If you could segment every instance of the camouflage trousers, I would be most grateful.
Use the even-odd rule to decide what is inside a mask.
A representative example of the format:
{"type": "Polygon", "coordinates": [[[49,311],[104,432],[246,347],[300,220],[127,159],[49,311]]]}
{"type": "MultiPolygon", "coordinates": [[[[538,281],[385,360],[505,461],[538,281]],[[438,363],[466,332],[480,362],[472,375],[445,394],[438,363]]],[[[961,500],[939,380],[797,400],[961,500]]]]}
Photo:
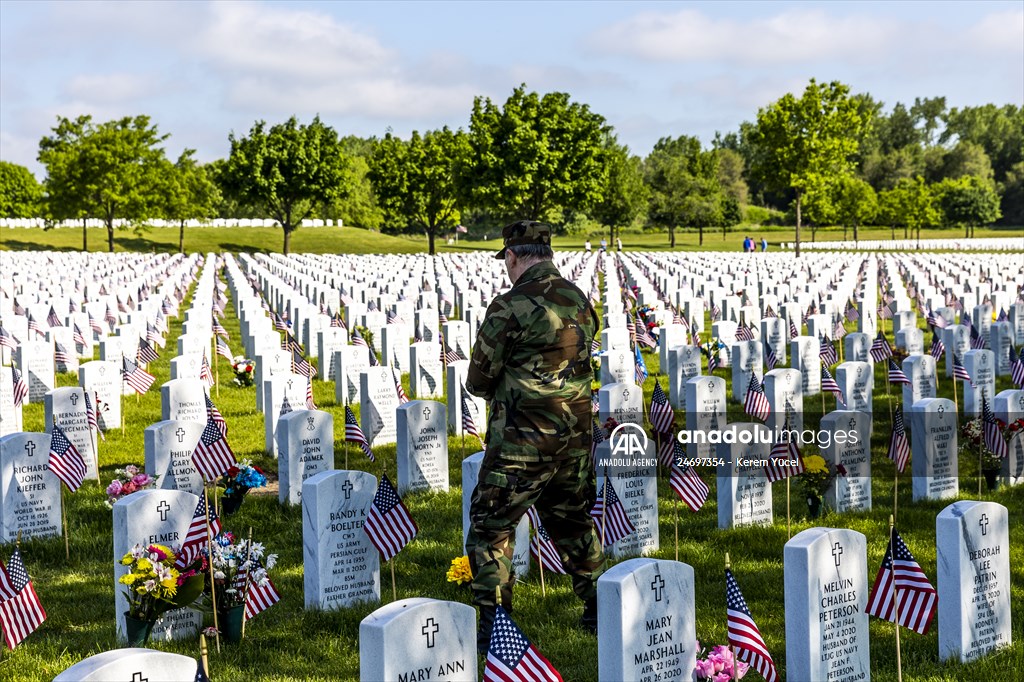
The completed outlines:
{"type": "Polygon", "coordinates": [[[511,611],[515,575],[512,561],[516,526],[531,506],[535,506],[542,523],[558,550],[565,568],[572,579],[574,592],[584,601],[595,596],[597,579],[604,569],[605,559],[597,531],[590,515],[596,496],[595,478],[589,454],[555,462],[525,462],[485,456],[471,501],[470,526],[466,546],[473,577],[472,586],[474,604],[482,607],[495,605],[496,587],[501,586],[502,606],[511,611]]]}

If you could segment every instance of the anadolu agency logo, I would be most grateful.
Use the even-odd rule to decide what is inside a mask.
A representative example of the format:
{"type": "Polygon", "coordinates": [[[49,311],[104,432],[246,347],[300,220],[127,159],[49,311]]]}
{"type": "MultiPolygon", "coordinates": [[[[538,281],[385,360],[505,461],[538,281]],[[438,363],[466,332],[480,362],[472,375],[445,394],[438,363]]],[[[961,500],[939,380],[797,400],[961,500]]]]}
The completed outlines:
{"type": "Polygon", "coordinates": [[[619,424],[614,428],[609,437],[610,451],[609,456],[599,464],[603,466],[653,466],[657,459],[648,457],[648,449],[649,439],[641,426],[633,423],[626,422],[619,424]]]}

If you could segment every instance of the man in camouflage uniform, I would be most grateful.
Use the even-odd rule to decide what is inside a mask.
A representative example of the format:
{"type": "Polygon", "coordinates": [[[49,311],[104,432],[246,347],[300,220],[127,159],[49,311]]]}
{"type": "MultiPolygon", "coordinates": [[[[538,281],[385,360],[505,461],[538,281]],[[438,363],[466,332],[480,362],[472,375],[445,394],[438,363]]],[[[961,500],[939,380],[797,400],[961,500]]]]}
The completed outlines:
{"type": "Polygon", "coordinates": [[[470,509],[470,527],[466,547],[473,575],[474,602],[481,608],[477,648],[485,653],[490,637],[496,605],[496,587],[501,587],[501,605],[511,611],[514,570],[512,562],[515,527],[532,505],[559,551],[566,571],[571,575],[575,593],[585,602],[581,626],[596,632],[596,582],[605,565],[600,540],[589,513],[596,499],[596,484],[590,454],[592,439],[591,344],[598,327],[598,318],[586,295],[560,275],[551,261],[550,227],[534,221],[520,221],[503,228],[504,247],[495,257],[504,259],[513,288],[495,298],[488,308],[474,346],[466,384],[468,392],[491,401],[486,450],[470,509]]]}

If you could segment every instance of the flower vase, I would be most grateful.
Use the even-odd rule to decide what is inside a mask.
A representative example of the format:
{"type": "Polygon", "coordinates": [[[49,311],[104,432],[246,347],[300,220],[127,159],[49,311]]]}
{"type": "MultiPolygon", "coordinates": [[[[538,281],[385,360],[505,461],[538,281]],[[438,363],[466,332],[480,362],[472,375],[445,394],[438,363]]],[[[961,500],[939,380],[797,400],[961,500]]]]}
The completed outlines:
{"type": "Polygon", "coordinates": [[[129,647],[143,647],[148,643],[155,621],[151,621],[139,619],[133,617],[126,611],[124,615],[125,621],[125,631],[127,642],[129,647]]]}
{"type": "Polygon", "coordinates": [[[821,498],[814,496],[807,496],[808,514],[808,518],[813,519],[818,519],[821,515],[821,498]]]}
{"type": "Polygon", "coordinates": [[[998,487],[998,477],[1001,470],[997,468],[986,468],[981,470],[985,479],[988,491],[995,491],[998,487]]]}
{"type": "Polygon", "coordinates": [[[244,605],[240,604],[239,605],[218,611],[218,624],[220,632],[226,642],[231,643],[239,643],[242,639],[242,629],[244,618],[244,605]]]}
{"type": "Polygon", "coordinates": [[[245,486],[235,486],[230,494],[225,494],[221,499],[221,510],[224,515],[231,515],[238,511],[243,501],[245,496],[249,492],[249,487],[245,486]]]}

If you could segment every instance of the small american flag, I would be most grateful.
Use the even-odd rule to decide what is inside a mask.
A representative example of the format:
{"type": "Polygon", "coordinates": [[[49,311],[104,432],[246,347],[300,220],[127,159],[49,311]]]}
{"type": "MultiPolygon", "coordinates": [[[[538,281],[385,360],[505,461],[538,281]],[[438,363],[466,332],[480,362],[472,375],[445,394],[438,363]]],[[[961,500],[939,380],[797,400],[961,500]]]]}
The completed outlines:
{"type": "Polygon", "coordinates": [[[592,462],[596,457],[596,451],[599,444],[605,440],[605,435],[603,430],[599,425],[596,419],[592,419],[592,439],[591,456],[592,462]]]}
{"type": "Polygon", "coordinates": [[[770,414],[770,405],[762,386],[755,372],[752,372],[744,400],[744,412],[748,415],[759,419],[763,421],[767,419],[770,414]]]}
{"type": "Polygon", "coordinates": [[[789,337],[791,340],[799,336],[799,332],[794,322],[791,319],[789,322],[789,337]]]}
{"type": "Polygon", "coordinates": [[[977,326],[971,325],[970,328],[970,347],[973,349],[985,349],[987,346],[986,342],[983,336],[981,335],[977,326]]]}
{"type": "Polygon", "coordinates": [[[954,379],[960,379],[969,382],[973,387],[973,380],[962,363],[960,356],[954,353],[954,359],[952,375],[953,375],[954,379]]]}
{"type": "Polygon", "coordinates": [[[778,364],[778,359],[773,347],[770,343],[765,345],[766,355],[766,363],[769,370],[773,370],[778,364]]]}
{"type": "Polygon", "coordinates": [[[635,362],[635,380],[638,385],[642,385],[649,375],[646,364],[640,351],[639,345],[634,346],[635,362]]]}
{"type": "Polygon", "coordinates": [[[887,358],[891,358],[893,354],[892,349],[883,332],[879,331],[871,346],[869,353],[873,361],[877,363],[887,358]]]}
{"type": "Polygon", "coordinates": [[[503,606],[497,605],[483,676],[484,682],[562,682],[562,677],[552,665],[525,636],[508,615],[503,606]]]}
{"type": "Polygon", "coordinates": [[[819,356],[825,366],[830,366],[834,364],[838,361],[838,356],[832,341],[823,335],[819,335],[819,356]]]}
{"type": "Polygon", "coordinates": [[[700,510],[706,501],[710,491],[708,486],[690,466],[677,465],[675,461],[680,461],[684,454],[682,446],[677,440],[674,444],[674,455],[670,473],[669,483],[670,487],[692,512],[696,512],[700,510]]]}
{"type": "Polygon", "coordinates": [[[276,331],[283,332],[287,332],[289,328],[287,324],[283,318],[275,312],[271,312],[273,325],[276,331]]]}
{"type": "Polygon", "coordinates": [[[205,382],[209,388],[215,385],[215,381],[211,368],[205,353],[204,351],[201,363],[199,379],[205,382]]]}
{"type": "Polygon", "coordinates": [[[119,321],[116,314],[108,303],[105,310],[104,320],[112,327],[119,321]]]}
{"type": "Polygon", "coordinates": [[[848,300],[844,315],[846,319],[850,322],[854,322],[858,320],[860,316],[858,311],[853,302],[848,300]]]}
{"type": "Polygon", "coordinates": [[[888,377],[889,382],[898,385],[912,385],[909,379],[892,358],[889,358],[888,377]]]}
{"type": "Polygon", "coordinates": [[[384,561],[388,561],[416,536],[418,528],[386,474],[383,474],[374,497],[369,514],[363,528],[371,541],[381,554],[384,561]]]}
{"type": "Polygon", "coordinates": [[[982,409],[983,435],[986,448],[996,457],[1001,458],[1005,458],[1009,455],[1009,451],[1007,443],[1003,437],[991,407],[988,403],[986,397],[983,392],[982,399],[982,409]]]}
{"type": "Polygon", "coordinates": [[[83,483],[87,468],[84,459],[73,443],[68,439],[62,428],[54,423],[51,434],[51,441],[49,453],[49,468],[67,487],[70,492],[75,492],[83,483]]]}
{"type": "Polygon", "coordinates": [[[298,374],[311,378],[316,375],[316,370],[299,352],[293,349],[291,362],[292,364],[292,372],[298,374]]]}
{"type": "Polygon", "coordinates": [[[227,331],[219,321],[215,315],[212,320],[212,333],[217,336],[226,339],[230,339],[229,335],[227,331]]]}
{"type": "Polygon", "coordinates": [[[102,327],[96,319],[89,312],[88,317],[88,323],[91,330],[97,334],[102,334],[104,331],[102,327]]]}
{"type": "Polygon", "coordinates": [[[159,358],[158,354],[148,341],[144,340],[140,340],[136,356],[137,363],[148,365],[149,363],[156,362],[159,358]]]}
{"type": "Polygon", "coordinates": [[[221,522],[214,509],[209,509],[204,495],[200,497],[180,549],[174,566],[180,570],[192,564],[198,557],[203,547],[208,544],[207,525],[207,513],[209,513],[209,538],[214,538],[221,533],[221,522]]]}
{"type": "Polygon", "coordinates": [[[18,344],[13,335],[1,326],[0,327],[0,347],[7,347],[13,351],[17,349],[18,344]]]}
{"type": "Polygon", "coordinates": [[[73,326],[73,343],[83,347],[86,345],[86,340],[84,335],[80,327],[79,327],[76,322],[73,326]]]}
{"type": "Polygon", "coordinates": [[[340,313],[336,313],[331,319],[330,323],[330,327],[347,329],[347,326],[345,322],[340,313]]]}
{"type": "Polygon", "coordinates": [[[155,377],[144,370],[135,362],[126,357],[122,357],[123,363],[123,381],[139,394],[145,394],[155,381],[155,377]]]}
{"type": "Polygon", "coordinates": [[[708,370],[709,374],[713,374],[715,370],[719,367],[720,359],[716,344],[711,344],[711,347],[707,350],[708,366],[708,370]]]}
{"type": "Polygon", "coordinates": [[[409,399],[403,388],[400,377],[392,367],[392,374],[396,389],[399,405],[409,402],[409,399]]]}
{"type": "Polygon", "coordinates": [[[1024,346],[1016,355],[1012,346],[1009,348],[1010,358],[1010,364],[1011,380],[1020,388],[1024,388],[1024,346]]]}
{"type": "Polygon", "coordinates": [[[532,558],[539,563],[543,569],[556,574],[565,574],[566,572],[559,552],[540,520],[539,514],[533,506],[526,512],[535,532],[530,541],[530,550],[532,558]]]}
{"type": "Polygon", "coordinates": [[[910,456],[910,447],[908,443],[902,411],[902,407],[898,407],[894,413],[892,429],[887,455],[896,465],[897,471],[901,473],[904,471],[910,456]]]}
{"type": "Polygon", "coordinates": [[[740,325],[737,329],[736,334],[736,341],[749,341],[754,339],[754,334],[750,327],[744,325],[740,325]]]}
{"type": "Polygon", "coordinates": [[[250,620],[263,611],[280,601],[281,597],[270,579],[262,569],[262,563],[256,556],[250,559],[252,566],[252,573],[261,574],[263,579],[257,580],[250,580],[246,576],[250,573],[249,568],[243,568],[245,575],[240,572],[243,583],[247,580],[249,581],[248,592],[245,599],[245,619],[250,620]]]}
{"type": "Polygon", "coordinates": [[[226,437],[228,432],[228,428],[225,419],[209,397],[209,394],[205,394],[205,398],[208,420],[213,422],[221,433],[226,437]]]}
{"type": "Polygon", "coordinates": [[[53,306],[51,305],[48,315],[46,319],[48,325],[55,328],[64,326],[62,322],[58,316],[53,306]]]}
{"type": "Polygon", "coordinates": [[[778,316],[770,304],[766,306],[764,313],[764,318],[775,318],[778,316]]]}
{"type": "Polygon", "coordinates": [[[835,339],[840,339],[846,335],[846,330],[842,318],[836,320],[833,330],[833,335],[835,339]]]}
{"type": "Polygon", "coordinates": [[[461,398],[462,428],[464,432],[476,437],[481,440],[472,414],[470,402],[467,397],[464,389],[461,398]]]}
{"type": "Polygon", "coordinates": [[[762,675],[766,682],[775,682],[778,678],[776,668],[736,581],[730,569],[726,569],[727,615],[727,637],[729,645],[738,648],[737,658],[747,662],[762,675]]]}
{"type": "Polygon", "coordinates": [[[311,378],[307,378],[307,382],[306,395],[305,399],[306,401],[306,409],[311,410],[316,410],[317,408],[314,400],[312,382],[311,378]]]}
{"type": "Polygon", "coordinates": [[[71,361],[71,357],[69,352],[65,346],[59,342],[54,342],[54,359],[57,364],[66,366],[71,361]]]}
{"type": "Polygon", "coordinates": [[[35,631],[46,618],[46,613],[41,604],[22,561],[20,550],[16,547],[6,567],[0,560],[0,622],[7,647],[12,650],[31,633],[35,631]]]}
{"type": "Polygon", "coordinates": [[[656,342],[654,338],[651,334],[646,324],[638,313],[636,322],[637,336],[637,343],[649,348],[653,348],[656,346],[656,342]]]}
{"type": "Polygon", "coordinates": [[[448,365],[463,359],[460,354],[450,348],[442,335],[441,338],[441,349],[442,347],[441,358],[442,364],[448,365]]]}
{"type": "Polygon", "coordinates": [[[789,419],[787,417],[783,429],[783,437],[773,444],[770,453],[768,463],[765,468],[768,481],[773,482],[785,479],[804,472],[804,468],[797,444],[791,439],[789,419]]]}
{"type": "Polygon", "coordinates": [[[938,360],[945,354],[945,347],[938,334],[934,334],[932,345],[930,351],[931,356],[937,360],[938,360]]]}
{"type": "Polygon", "coordinates": [[[593,338],[591,345],[591,354],[593,355],[598,353],[601,349],[600,341],[596,338],[593,338]]]}
{"type": "Polygon", "coordinates": [[[651,400],[649,416],[652,428],[656,433],[665,434],[670,434],[673,428],[674,414],[666,395],[660,385],[660,381],[656,381],[651,400]]]}
{"type": "Polygon", "coordinates": [[[235,456],[224,435],[213,420],[209,417],[192,457],[192,462],[203,478],[208,483],[214,482],[228,469],[236,464],[235,456]]]}
{"type": "Polygon", "coordinates": [[[12,367],[14,405],[20,407],[29,396],[29,387],[22,374],[18,368],[12,367]]]}
{"type": "Polygon", "coordinates": [[[353,412],[350,407],[345,405],[345,441],[357,444],[371,462],[375,461],[375,457],[366,438],[357,421],[353,412]]]}
{"type": "Polygon", "coordinates": [[[871,615],[890,622],[897,622],[898,613],[898,624],[921,634],[926,634],[937,610],[937,593],[898,533],[894,528],[868,601],[866,612],[871,615]]]}
{"type": "Polygon", "coordinates": [[[215,343],[216,353],[230,362],[234,359],[229,346],[225,340],[218,337],[215,343]]]}
{"type": "Polygon", "coordinates": [[[602,537],[602,543],[604,547],[609,547],[619,540],[635,532],[635,527],[629,518],[621,501],[615,493],[611,480],[606,476],[604,480],[604,485],[590,513],[602,537]]]}

